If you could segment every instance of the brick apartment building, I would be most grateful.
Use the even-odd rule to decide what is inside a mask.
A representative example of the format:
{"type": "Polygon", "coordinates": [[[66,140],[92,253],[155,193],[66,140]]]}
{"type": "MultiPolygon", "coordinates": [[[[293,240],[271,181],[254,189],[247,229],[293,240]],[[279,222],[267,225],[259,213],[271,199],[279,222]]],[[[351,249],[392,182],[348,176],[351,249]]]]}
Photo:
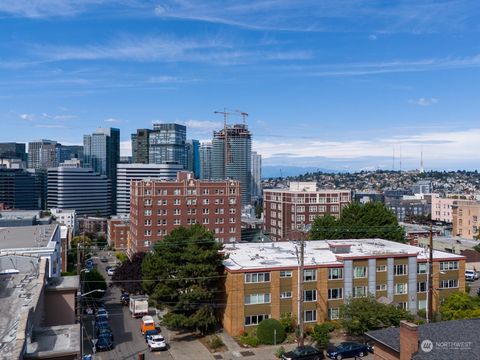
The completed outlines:
{"type": "Polygon", "coordinates": [[[351,202],[351,192],[348,190],[317,190],[315,182],[291,182],[289,189],[264,189],[264,205],[265,231],[270,234],[270,238],[274,241],[278,241],[288,238],[293,229],[302,229],[304,225],[312,224],[316,217],[320,217],[329,214],[339,218],[342,208],[351,202]]]}
{"type": "Polygon", "coordinates": [[[127,249],[129,230],[129,217],[117,216],[113,217],[107,221],[107,238],[108,244],[117,250],[122,250],[126,251],[127,249]]]}
{"type": "MultiPolygon", "coordinates": [[[[400,306],[414,314],[427,307],[427,283],[428,253],[422,248],[380,239],[349,239],[329,241],[307,241],[305,247],[305,266],[303,275],[304,289],[304,313],[300,314],[304,319],[306,327],[327,321],[338,319],[340,308],[346,299],[365,297],[372,294],[378,299],[400,306]]],[[[225,271],[225,308],[220,316],[225,330],[234,336],[253,329],[264,319],[269,318],[279,319],[282,314],[289,313],[299,318],[299,267],[294,243],[289,241],[267,243],[246,243],[226,245],[225,251],[229,258],[224,261],[225,271]]],[[[465,257],[459,255],[433,250],[433,288],[432,307],[437,312],[443,299],[455,291],[465,292],[465,257]]]]}
{"type": "Polygon", "coordinates": [[[452,219],[453,229],[452,231],[453,235],[462,237],[468,239],[472,239],[479,235],[480,225],[480,201],[457,201],[452,206],[452,219]]]}
{"type": "Polygon", "coordinates": [[[226,242],[241,241],[241,198],[239,181],[233,180],[218,181],[196,180],[191,172],[178,172],[176,181],[147,179],[132,182],[131,195],[130,224],[130,237],[127,254],[130,256],[139,251],[145,252],[150,250],[154,244],[174,229],[182,226],[186,227],[198,223],[203,225],[213,232],[217,241],[226,242]]]}

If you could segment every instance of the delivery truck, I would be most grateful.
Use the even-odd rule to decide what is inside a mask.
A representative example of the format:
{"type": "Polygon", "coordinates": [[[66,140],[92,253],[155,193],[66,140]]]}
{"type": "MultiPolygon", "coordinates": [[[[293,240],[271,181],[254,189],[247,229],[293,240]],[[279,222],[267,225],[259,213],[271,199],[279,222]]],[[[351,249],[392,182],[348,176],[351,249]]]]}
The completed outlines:
{"type": "Polygon", "coordinates": [[[130,296],[129,307],[132,317],[141,317],[145,315],[148,315],[148,297],[144,295],[133,295],[135,296],[130,296]]]}

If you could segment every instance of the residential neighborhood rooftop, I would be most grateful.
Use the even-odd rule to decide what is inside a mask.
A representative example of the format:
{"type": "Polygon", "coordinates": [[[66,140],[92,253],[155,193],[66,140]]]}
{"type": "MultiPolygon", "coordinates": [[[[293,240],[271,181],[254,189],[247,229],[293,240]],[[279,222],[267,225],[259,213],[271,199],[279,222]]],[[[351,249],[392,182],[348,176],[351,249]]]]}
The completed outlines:
{"type": "Polygon", "coordinates": [[[42,225],[30,226],[14,227],[0,228],[0,250],[13,249],[46,247],[56,230],[57,224],[51,224],[49,225],[42,225]]]}
{"type": "MultiPolygon", "coordinates": [[[[341,265],[345,259],[376,257],[409,256],[417,256],[418,261],[426,261],[429,255],[424,248],[414,246],[382,239],[347,239],[343,240],[329,240],[305,241],[305,249],[304,258],[306,267],[310,267],[326,265],[341,265]]],[[[293,267],[298,266],[297,253],[299,246],[298,242],[288,241],[261,243],[250,243],[230,244],[225,246],[225,252],[229,256],[224,262],[225,267],[232,271],[274,268],[281,267],[293,267]]],[[[444,260],[463,259],[463,256],[434,250],[433,255],[435,261],[444,260]]]]}

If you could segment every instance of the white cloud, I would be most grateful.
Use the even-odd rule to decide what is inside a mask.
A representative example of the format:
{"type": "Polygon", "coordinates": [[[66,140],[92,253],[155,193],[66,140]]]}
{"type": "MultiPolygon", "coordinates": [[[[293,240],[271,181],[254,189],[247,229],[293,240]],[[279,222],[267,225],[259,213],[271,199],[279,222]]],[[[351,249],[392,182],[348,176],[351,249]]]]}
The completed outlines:
{"type": "Polygon", "coordinates": [[[119,119],[113,118],[108,118],[104,120],[105,122],[112,123],[118,123],[124,121],[119,119]]]}
{"type": "Polygon", "coordinates": [[[19,115],[20,119],[28,121],[32,121],[36,119],[36,118],[35,114],[30,114],[24,113],[19,115]]]}
{"type": "Polygon", "coordinates": [[[104,1],[98,0],[84,0],[80,1],[74,0],[30,0],[26,1],[18,0],[2,0],[0,3],[0,13],[2,12],[21,17],[32,18],[57,17],[62,17],[73,16],[86,11],[88,6],[93,5],[100,4],[104,1]]]}
{"type": "Polygon", "coordinates": [[[65,125],[57,124],[35,124],[34,126],[37,128],[58,129],[62,129],[67,128],[65,125]]]}
{"type": "Polygon", "coordinates": [[[42,118],[52,120],[64,121],[65,120],[71,120],[77,118],[77,116],[73,115],[65,114],[57,115],[53,115],[46,113],[42,113],[42,118]]]}
{"type": "Polygon", "coordinates": [[[421,106],[429,106],[438,103],[438,100],[439,99],[431,97],[433,98],[424,98],[412,99],[408,100],[409,103],[421,106]]]}
{"type": "Polygon", "coordinates": [[[182,122],[187,128],[188,129],[208,131],[219,130],[223,126],[220,122],[205,120],[188,120],[183,122],[182,122]]]}
{"type": "Polygon", "coordinates": [[[368,39],[372,41],[373,41],[377,40],[377,36],[373,34],[372,34],[368,36],[368,39]]]}

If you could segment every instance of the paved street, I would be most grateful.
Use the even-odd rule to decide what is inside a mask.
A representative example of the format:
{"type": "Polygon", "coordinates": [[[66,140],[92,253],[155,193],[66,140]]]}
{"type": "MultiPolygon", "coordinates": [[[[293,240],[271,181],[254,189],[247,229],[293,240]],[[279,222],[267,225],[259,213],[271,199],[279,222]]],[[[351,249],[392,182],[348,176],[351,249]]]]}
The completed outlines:
{"type": "MultiPolygon", "coordinates": [[[[93,358],[97,360],[117,360],[138,359],[138,354],[145,353],[145,359],[155,359],[174,360],[169,351],[155,352],[149,352],[148,347],[140,331],[140,319],[132,318],[127,307],[120,304],[120,289],[113,287],[109,287],[103,299],[105,303],[106,308],[109,313],[109,321],[113,332],[115,348],[110,351],[97,353],[93,358]]],[[[93,328],[93,316],[84,316],[84,326],[91,337],[93,328]]],[[[102,263],[97,260],[97,268],[109,282],[110,277],[106,274],[105,269],[106,264],[102,263]]],[[[84,353],[88,354],[92,353],[91,344],[86,338],[84,342],[85,346],[84,353]]]]}

